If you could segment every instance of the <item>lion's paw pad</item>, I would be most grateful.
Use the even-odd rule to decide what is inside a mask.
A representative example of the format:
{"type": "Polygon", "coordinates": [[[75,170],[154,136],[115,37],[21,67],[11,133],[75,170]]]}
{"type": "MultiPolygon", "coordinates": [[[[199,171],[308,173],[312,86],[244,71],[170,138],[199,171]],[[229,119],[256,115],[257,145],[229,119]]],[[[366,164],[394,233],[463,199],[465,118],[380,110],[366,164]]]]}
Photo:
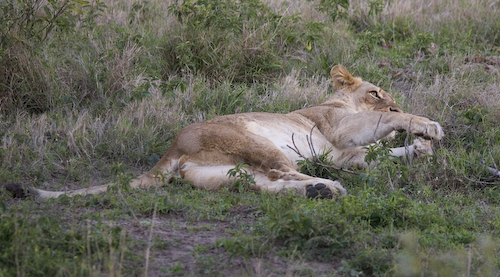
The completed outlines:
{"type": "Polygon", "coordinates": [[[319,184],[312,185],[308,185],[306,188],[306,196],[309,198],[318,198],[322,199],[329,198],[327,199],[333,198],[333,194],[329,188],[324,184],[322,183],[317,183],[319,184]]]}

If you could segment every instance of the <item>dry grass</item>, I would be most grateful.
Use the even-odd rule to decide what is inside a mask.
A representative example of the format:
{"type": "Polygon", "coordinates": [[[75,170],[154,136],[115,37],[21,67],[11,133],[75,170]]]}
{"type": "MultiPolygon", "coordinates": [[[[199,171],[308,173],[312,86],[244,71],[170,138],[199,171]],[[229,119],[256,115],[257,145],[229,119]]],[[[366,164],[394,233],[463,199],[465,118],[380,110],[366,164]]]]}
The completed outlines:
{"type": "MultiPolygon", "coordinates": [[[[497,15],[500,4],[497,0],[470,0],[466,1],[454,0],[442,0],[432,1],[418,0],[414,1],[396,0],[391,2],[386,6],[381,14],[382,19],[387,19],[402,18],[410,20],[412,24],[424,27],[428,30],[437,30],[442,28],[443,24],[447,25],[454,22],[485,22],[485,20],[493,18],[497,15]]],[[[364,11],[367,15],[369,8],[369,0],[352,1],[350,11],[355,12],[364,11]]]]}
{"type": "MultiPolygon", "coordinates": [[[[52,172],[51,174],[67,174],[74,170],[78,171],[90,167],[94,170],[84,174],[86,179],[97,173],[95,170],[107,172],[110,168],[101,168],[106,160],[121,157],[127,157],[127,163],[134,164],[145,170],[144,162],[152,151],[158,155],[162,155],[171,140],[181,127],[194,122],[201,122],[213,116],[209,107],[193,107],[193,103],[205,94],[215,93],[219,94],[230,93],[231,86],[222,87],[220,92],[205,89],[200,91],[200,86],[206,85],[201,78],[190,78],[185,90],[177,89],[173,91],[175,98],[165,97],[158,87],[149,87],[150,96],[141,101],[123,102],[123,108],[118,112],[111,110],[100,112],[96,115],[89,110],[67,109],[41,114],[18,113],[7,130],[3,131],[2,146],[3,150],[0,163],[5,168],[14,168],[21,165],[27,168],[38,168],[38,172],[52,172]]],[[[323,77],[310,78],[302,85],[299,71],[294,71],[289,75],[284,77],[263,95],[252,89],[244,89],[246,101],[242,111],[265,111],[274,103],[282,103],[284,110],[297,109],[319,104],[327,97],[330,80],[323,77]]],[[[146,80],[139,77],[133,80],[135,88],[146,80]]],[[[38,176],[43,181],[50,181],[43,186],[50,186],[53,178],[38,176]]],[[[30,182],[39,182],[36,176],[31,176],[30,182]]],[[[276,105],[278,112],[283,110],[276,105]]]]}
{"type": "Polygon", "coordinates": [[[0,105],[0,110],[10,110],[17,106],[24,106],[28,111],[39,112],[43,112],[49,110],[54,104],[47,94],[50,90],[46,77],[50,75],[49,71],[45,68],[42,59],[38,56],[33,54],[21,43],[14,43],[13,47],[6,49],[5,53],[0,53],[0,69],[0,105]]]}
{"type": "Polygon", "coordinates": [[[324,21],[328,20],[327,15],[316,10],[314,1],[297,1],[275,0],[264,0],[263,3],[272,7],[274,11],[281,13],[286,16],[290,16],[293,15],[298,14],[304,18],[311,20],[324,21]]]}

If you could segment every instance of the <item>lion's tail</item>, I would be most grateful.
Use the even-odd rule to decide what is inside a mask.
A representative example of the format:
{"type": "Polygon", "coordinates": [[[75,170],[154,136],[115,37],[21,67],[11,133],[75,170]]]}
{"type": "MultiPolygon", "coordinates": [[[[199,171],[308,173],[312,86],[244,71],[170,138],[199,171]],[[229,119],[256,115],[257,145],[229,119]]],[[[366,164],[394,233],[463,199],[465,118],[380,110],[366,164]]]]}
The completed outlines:
{"type": "MultiPolygon", "coordinates": [[[[97,194],[106,192],[110,186],[115,185],[112,183],[82,189],[59,191],[51,191],[39,189],[32,187],[25,187],[24,185],[17,183],[10,183],[3,186],[6,190],[11,192],[12,196],[16,198],[23,198],[31,196],[42,198],[56,198],[62,195],[73,196],[80,195],[97,194]]],[[[137,177],[130,182],[130,188],[148,188],[154,186],[160,186],[166,183],[170,183],[175,176],[178,175],[178,165],[179,167],[178,159],[170,159],[162,164],[158,163],[149,171],[137,177]]]]}

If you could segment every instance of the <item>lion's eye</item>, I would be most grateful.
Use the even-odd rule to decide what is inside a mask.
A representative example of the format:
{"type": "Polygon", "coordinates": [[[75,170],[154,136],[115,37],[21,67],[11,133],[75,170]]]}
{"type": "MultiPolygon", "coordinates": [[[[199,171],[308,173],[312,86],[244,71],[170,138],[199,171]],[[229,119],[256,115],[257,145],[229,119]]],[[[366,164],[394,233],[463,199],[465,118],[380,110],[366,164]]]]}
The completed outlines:
{"type": "Polygon", "coordinates": [[[378,99],[382,99],[381,98],[377,91],[370,91],[369,93],[374,97],[378,99]]]}

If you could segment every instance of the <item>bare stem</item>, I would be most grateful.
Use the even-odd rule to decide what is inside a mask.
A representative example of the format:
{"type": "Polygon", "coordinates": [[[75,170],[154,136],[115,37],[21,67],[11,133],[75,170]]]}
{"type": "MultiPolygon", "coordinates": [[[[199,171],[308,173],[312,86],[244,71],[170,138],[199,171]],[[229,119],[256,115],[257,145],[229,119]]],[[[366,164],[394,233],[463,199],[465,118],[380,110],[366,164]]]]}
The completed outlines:
{"type": "Polygon", "coordinates": [[[377,142],[376,133],[379,127],[380,122],[383,115],[380,115],[380,116],[375,129],[373,135],[374,143],[376,143],[377,142]]]}
{"type": "Polygon", "coordinates": [[[405,143],[404,144],[405,150],[405,154],[409,164],[411,165],[412,163],[412,158],[414,157],[410,157],[410,151],[408,147],[409,145],[409,138],[411,131],[411,126],[413,118],[411,118],[409,122],[408,129],[406,133],[405,143]]]}
{"type": "Polygon", "coordinates": [[[310,160],[314,165],[323,167],[331,169],[342,172],[348,173],[354,175],[358,175],[359,173],[339,167],[332,165],[328,165],[320,162],[320,160],[315,150],[312,139],[312,135],[313,129],[317,126],[315,125],[314,125],[311,130],[309,136],[306,135],[306,139],[311,153],[312,159],[309,159],[301,153],[296,144],[294,139],[294,135],[292,132],[292,141],[293,147],[289,145],[287,145],[287,147],[294,151],[299,157],[305,160],[310,160]]]}

